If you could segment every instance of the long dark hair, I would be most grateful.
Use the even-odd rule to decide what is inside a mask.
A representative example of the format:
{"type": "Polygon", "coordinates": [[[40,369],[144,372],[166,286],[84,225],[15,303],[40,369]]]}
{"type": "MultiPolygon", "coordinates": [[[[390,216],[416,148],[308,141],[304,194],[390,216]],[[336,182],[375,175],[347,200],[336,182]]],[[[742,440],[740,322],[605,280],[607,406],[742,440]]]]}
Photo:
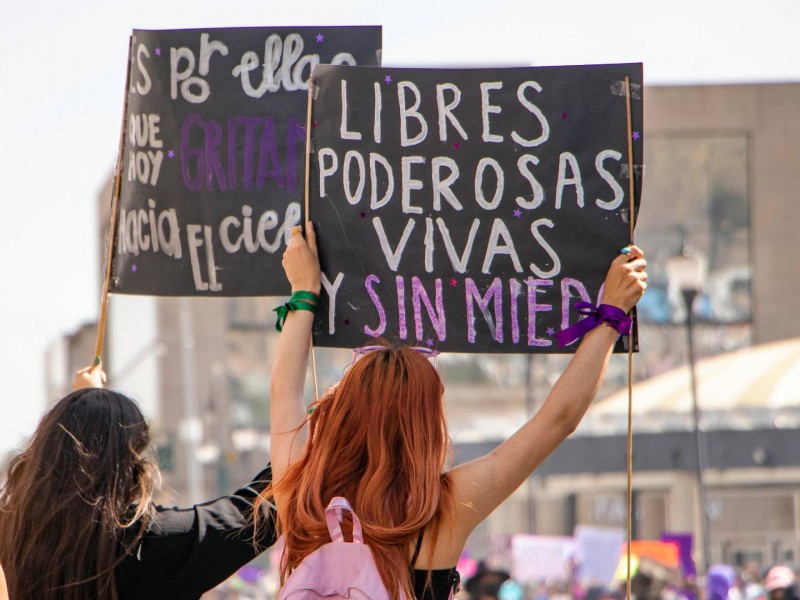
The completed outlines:
{"type": "Polygon", "coordinates": [[[150,443],[149,428],[135,402],[121,394],[100,388],[88,388],[73,392],[58,402],[42,419],[27,447],[10,461],[6,481],[0,491],[0,560],[6,572],[10,597],[19,600],[57,600],[117,599],[114,569],[135,546],[152,516],[152,493],[159,474],[154,463],[143,455],[150,443]]]}

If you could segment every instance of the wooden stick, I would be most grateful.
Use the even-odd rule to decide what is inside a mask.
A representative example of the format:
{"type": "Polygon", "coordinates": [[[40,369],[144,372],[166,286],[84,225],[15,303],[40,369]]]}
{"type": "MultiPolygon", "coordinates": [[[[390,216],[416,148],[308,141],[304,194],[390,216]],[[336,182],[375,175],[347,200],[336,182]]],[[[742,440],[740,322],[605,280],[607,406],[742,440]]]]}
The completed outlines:
{"type": "MultiPolygon", "coordinates": [[[[311,144],[312,114],[312,105],[314,85],[313,82],[313,74],[308,79],[308,95],[307,110],[306,133],[305,170],[305,225],[307,226],[310,221],[310,162],[311,144]]],[[[313,331],[310,343],[310,351],[312,378],[315,402],[319,400],[319,394],[313,338],[313,331]]]]}
{"type": "Polygon", "coordinates": [[[626,97],[627,129],[628,138],[627,142],[628,148],[629,188],[629,206],[630,214],[629,221],[630,243],[634,244],[635,208],[635,198],[633,149],[632,112],[630,88],[630,80],[628,76],[625,77],[626,97]]]}
{"type": "MultiPolygon", "coordinates": [[[[628,408],[627,441],[627,520],[626,559],[627,563],[626,582],[626,600],[631,600],[631,557],[632,535],[632,463],[633,441],[632,436],[633,384],[633,355],[634,329],[632,324],[631,331],[628,337],[628,408]]],[[[635,188],[634,183],[633,143],[630,84],[630,79],[627,75],[625,78],[627,126],[628,167],[629,179],[629,204],[630,244],[634,243],[635,188]]]]}
{"type": "Polygon", "coordinates": [[[93,362],[94,366],[102,366],[102,356],[107,315],[109,289],[112,270],[117,231],[118,212],[122,174],[122,165],[127,126],[128,94],[129,90],[132,55],[133,39],[132,35],[129,39],[129,50],[125,81],[125,92],[123,102],[123,110],[117,162],[112,189],[111,207],[106,248],[106,259],[105,274],[101,293],[100,308],[94,358],[93,362]]]}
{"type": "Polygon", "coordinates": [[[306,225],[310,220],[309,214],[310,212],[310,150],[311,140],[312,118],[312,105],[314,84],[313,83],[313,75],[310,75],[308,82],[307,117],[306,126],[306,139],[304,196],[306,221],[306,225]]]}

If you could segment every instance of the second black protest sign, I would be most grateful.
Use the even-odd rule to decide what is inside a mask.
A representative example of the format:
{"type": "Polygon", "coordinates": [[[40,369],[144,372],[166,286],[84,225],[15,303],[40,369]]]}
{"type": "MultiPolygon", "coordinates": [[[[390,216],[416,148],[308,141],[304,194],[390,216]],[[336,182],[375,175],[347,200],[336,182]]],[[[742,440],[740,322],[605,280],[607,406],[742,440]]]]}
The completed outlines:
{"type": "Polygon", "coordinates": [[[302,221],[307,101],[307,82],[316,63],[379,65],[381,27],[255,27],[192,30],[134,31],[118,228],[110,291],[114,293],[162,295],[255,296],[288,294],[289,286],[281,265],[281,256],[292,227],[302,221]]]}

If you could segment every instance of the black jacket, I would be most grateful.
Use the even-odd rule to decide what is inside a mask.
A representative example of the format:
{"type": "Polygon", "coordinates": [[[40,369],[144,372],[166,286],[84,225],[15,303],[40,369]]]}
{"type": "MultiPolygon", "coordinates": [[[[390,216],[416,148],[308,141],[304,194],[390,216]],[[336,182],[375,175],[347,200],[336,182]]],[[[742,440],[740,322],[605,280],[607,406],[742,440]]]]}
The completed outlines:
{"type": "MultiPolygon", "coordinates": [[[[252,506],[259,492],[265,489],[273,477],[269,465],[247,485],[230,495],[185,509],[156,506],[153,520],[132,553],[121,562],[116,571],[116,584],[120,600],[194,600],[226,579],[275,542],[274,511],[263,512],[258,531],[253,531],[252,506]]],[[[129,535],[133,537],[139,532],[131,531],[129,535]]]]}

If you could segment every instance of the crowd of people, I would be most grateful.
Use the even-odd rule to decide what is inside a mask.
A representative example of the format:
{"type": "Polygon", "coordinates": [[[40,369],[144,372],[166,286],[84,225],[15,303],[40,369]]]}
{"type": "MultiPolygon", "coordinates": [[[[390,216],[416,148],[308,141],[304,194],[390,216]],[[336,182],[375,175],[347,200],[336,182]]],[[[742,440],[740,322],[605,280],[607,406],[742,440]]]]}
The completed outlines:
{"type": "MultiPolygon", "coordinates": [[[[631,578],[631,596],[637,600],[799,600],[795,570],[785,564],[762,568],[754,562],[742,568],[738,568],[725,564],[712,565],[701,577],[659,577],[659,570],[638,569],[631,578]]],[[[627,584],[626,580],[618,580],[612,585],[582,587],[578,585],[566,585],[563,581],[550,584],[543,582],[537,586],[528,586],[523,598],[530,600],[625,600],[627,584]]]]}
{"type": "MultiPolygon", "coordinates": [[[[638,571],[633,575],[631,583],[631,597],[636,600],[800,600],[800,592],[795,571],[787,565],[777,565],[767,568],[752,563],[738,569],[726,564],[712,565],[700,580],[677,582],[659,578],[650,573],[638,571]]],[[[583,587],[575,583],[570,583],[563,579],[555,579],[533,583],[516,583],[507,572],[502,570],[482,569],[464,586],[462,600],[625,600],[627,581],[618,579],[613,585],[583,587]]]]}

